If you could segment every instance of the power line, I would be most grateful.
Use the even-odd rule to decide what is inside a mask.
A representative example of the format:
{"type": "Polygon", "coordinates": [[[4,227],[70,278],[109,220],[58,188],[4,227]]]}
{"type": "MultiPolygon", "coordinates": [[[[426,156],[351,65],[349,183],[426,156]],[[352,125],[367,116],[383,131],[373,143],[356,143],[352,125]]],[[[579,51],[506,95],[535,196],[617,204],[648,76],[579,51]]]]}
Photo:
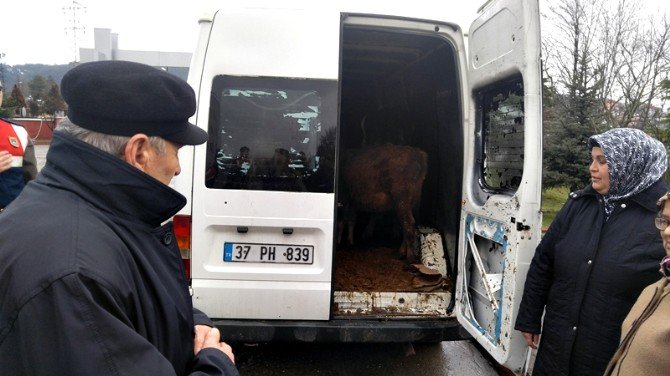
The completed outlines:
{"type": "Polygon", "coordinates": [[[80,35],[85,33],[85,27],[81,23],[79,17],[80,13],[86,13],[86,7],[79,2],[73,0],[71,4],[62,7],[63,13],[67,17],[66,22],[65,33],[72,36],[73,58],[73,62],[78,62],[78,40],[80,35]]]}

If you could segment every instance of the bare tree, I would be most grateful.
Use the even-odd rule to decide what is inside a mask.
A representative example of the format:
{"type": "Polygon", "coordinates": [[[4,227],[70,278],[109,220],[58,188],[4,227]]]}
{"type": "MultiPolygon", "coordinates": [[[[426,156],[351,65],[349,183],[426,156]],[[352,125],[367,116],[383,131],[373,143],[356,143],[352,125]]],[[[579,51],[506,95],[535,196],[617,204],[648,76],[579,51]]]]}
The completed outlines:
{"type": "Polygon", "coordinates": [[[670,26],[667,15],[649,15],[646,19],[641,16],[641,4],[639,0],[625,0],[611,1],[562,0],[551,6],[544,20],[552,30],[543,46],[547,62],[547,71],[558,85],[557,91],[572,97],[580,97],[579,107],[594,105],[589,114],[591,122],[584,121],[582,125],[591,127],[594,132],[604,128],[630,126],[645,128],[654,117],[653,104],[661,101],[661,94],[658,89],[661,80],[667,77],[669,60],[670,26]]]}
{"type": "Polygon", "coordinates": [[[670,25],[666,14],[643,15],[640,0],[559,0],[555,2],[544,1],[543,5],[543,51],[545,83],[553,86],[549,92],[553,95],[551,102],[553,108],[545,113],[545,126],[546,142],[545,151],[546,181],[552,184],[573,184],[575,177],[581,178],[575,171],[580,163],[586,162],[583,150],[586,137],[613,127],[637,127],[657,136],[654,127],[661,127],[663,95],[660,89],[660,82],[668,77],[670,25]],[[569,146],[565,140],[570,138],[573,146],[569,146]]]}
{"type": "Polygon", "coordinates": [[[653,125],[654,119],[658,119],[660,114],[654,110],[654,103],[660,100],[659,82],[667,75],[667,52],[670,36],[670,24],[665,14],[659,23],[654,16],[650,16],[647,22],[638,22],[634,32],[629,35],[629,41],[623,45],[622,60],[625,64],[617,76],[618,85],[614,88],[620,90],[619,103],[623,104],[623,112],[618,120],[617,126],[628,126],[632,125],[643,129],[653,125]]]}

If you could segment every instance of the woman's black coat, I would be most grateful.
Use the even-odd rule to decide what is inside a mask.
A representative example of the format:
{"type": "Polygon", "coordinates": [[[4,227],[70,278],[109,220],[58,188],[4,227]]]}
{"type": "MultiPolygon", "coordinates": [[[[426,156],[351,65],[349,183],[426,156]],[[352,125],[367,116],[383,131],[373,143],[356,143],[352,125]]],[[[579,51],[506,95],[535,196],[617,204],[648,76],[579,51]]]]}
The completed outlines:
{"type": "Polygon", "coordinates": [[[641,193],[618,202],[609,220],[605,223],[602,199],[590,186],[581,191],[573,192],[537,248],[528,273],[515,328],[523,332],[542,333],[533,375],[601,375],[619,343],[622,322],[644,287],[658,280],[659,262],[665,254],[659,232],[653,224],[657,209],[655,201],[667,191],[667,185],[660,180],[641,193]],[[542,327],[542,315],[546,305],[546,313],[542,327]]]}

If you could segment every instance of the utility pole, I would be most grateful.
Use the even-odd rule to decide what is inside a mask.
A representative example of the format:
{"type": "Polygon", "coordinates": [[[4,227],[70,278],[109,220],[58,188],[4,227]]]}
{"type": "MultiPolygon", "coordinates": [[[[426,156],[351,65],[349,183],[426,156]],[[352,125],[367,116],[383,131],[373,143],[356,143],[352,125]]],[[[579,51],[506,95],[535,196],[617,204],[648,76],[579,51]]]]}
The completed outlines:
{"type": "Polygon", "coordinates": [[[65,33],[72,36],[73,50],[73,62],[78,62],[78,42],[79,36],[85,32],[85,27],[81,23],[79,19],[80,13],[85,13],[87,8],[79,2],[74,0],[68,5],[67,5],[62,8],[63,12],[66,17],[66,22],[65,33]]]}
{"type": "MultiPolygon", "coordinates": [[[[0,87],[2,87],[2,83],[5,82],[5,75],[4,77],[5,69],[5,65],[3,61],[1,60],[5,57],[5,53],[4,52],[0,52],[0,87]]],[[[1,104],[2,103],[0,99],[0,106],[1,104]]]]}

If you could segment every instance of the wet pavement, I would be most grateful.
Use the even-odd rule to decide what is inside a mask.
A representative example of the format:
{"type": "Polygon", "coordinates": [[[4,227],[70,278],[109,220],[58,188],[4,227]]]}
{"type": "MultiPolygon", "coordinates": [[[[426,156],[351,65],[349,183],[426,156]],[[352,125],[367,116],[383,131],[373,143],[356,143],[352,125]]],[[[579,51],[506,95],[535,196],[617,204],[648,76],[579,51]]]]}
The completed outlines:
{"type": "Polygon", "coordinates": [[[493,366],[470,341],[456,341],[434,344],[295,344],[263,344],[254,346],[234,344],[233,348],[236,355],[238,369],[242,375],[256,375],[260,376],[283,375],[304,376],[308,375],[347,376],[363,375],[370,376],[407,376],[412,375],[435,376],[439,375],[470,376],[493,376],[499,374],[493,366]]]}

